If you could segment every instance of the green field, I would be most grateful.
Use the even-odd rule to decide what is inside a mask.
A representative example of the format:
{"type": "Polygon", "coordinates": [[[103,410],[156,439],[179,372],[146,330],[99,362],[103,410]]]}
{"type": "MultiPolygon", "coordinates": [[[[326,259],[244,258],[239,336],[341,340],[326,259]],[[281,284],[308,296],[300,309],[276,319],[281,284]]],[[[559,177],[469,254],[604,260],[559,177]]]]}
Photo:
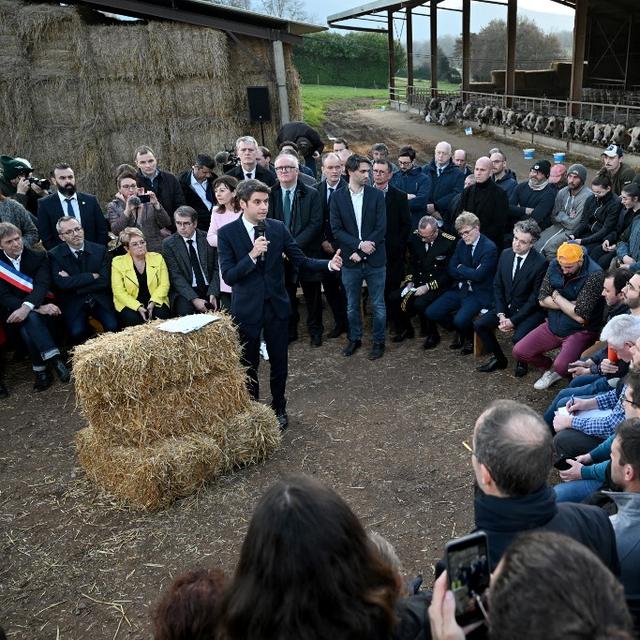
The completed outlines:
{"type": "MultiPolygon", "coordinates": [[[[384,88],[377,89],[373,88],[355,88],[343,86],[304,84],[301,88],[301,92],[303,111],[303,120],[312,127],[319,127],[325,119],[327,110],[335,103],[341,101],[356,100],[360,98],[370,98],[380,100],[373,106],[380,106],[388,102],[388,90],[384,88]]],[[[439,83],[438,87],[444,91],[456,91],[460,86],[448,83],[439,83]]],[[[415,86],[422,88],[429,88],[431,82],[423,80],[417,80],[415,86]]],[[[396,85],[399,89],[406,87],[406,78],[397,77],[396,85]]],[[[358,108],[355,103],[352,108],[358,108]]],[[[344,108],[348,108],[346,102],[344,108]]]]}

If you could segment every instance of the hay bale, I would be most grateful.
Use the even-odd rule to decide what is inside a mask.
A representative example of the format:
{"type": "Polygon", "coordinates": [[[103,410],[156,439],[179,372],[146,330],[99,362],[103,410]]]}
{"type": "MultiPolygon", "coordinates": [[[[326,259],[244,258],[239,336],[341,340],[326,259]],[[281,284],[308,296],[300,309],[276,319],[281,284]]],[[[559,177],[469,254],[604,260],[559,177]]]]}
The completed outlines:
{"type": "Polygon", "coordinates": [[[106,446],[93,427],[87,427],[76,434],[75,440],[80,461],[90,478],[119,501],[134,508],[155,511],[170,505],[175,499],[188,495],[199,489],[203,484],[236,467],[261,462],[278,447],[282,438],[274,412],[270,408],[252,401],[247,409],[228,423],[227,428],[217,436],[197,434],[166,438],[148,446],[140,447],[106,446]]]}
{"type": "Polygon", "coordinates": [[[118,333],[103,334],[76,348],[73,357],[73,370],[78,406],[96,432],[95,437],[107,445],[144,446],[166,437],[197,433],[215,435],[225,422],[249,406],[249,397],[245,384],[245,371],[240,365],[240,346],[235,328],[229,316],[220,313],[222,319],[188,335],[167,333],[156,328],[161,321],[127,329],[118,333]]]}

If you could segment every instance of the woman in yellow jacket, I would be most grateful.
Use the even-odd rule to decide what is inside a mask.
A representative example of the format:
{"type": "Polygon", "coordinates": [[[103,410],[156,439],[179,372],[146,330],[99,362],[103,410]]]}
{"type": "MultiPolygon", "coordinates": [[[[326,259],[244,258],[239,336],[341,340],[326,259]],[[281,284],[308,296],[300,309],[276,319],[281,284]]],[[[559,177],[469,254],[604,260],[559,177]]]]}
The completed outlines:
{"type": "Polygon", "coordinates": [[[169,300],[168,296],[170,284],[167,266],[161,254],[153,252],[147,252],[144,234],[138,228],[128,227],[121,232],[119,237],[121,245],[127,250],[126,254],[115,257],[112,262],[111,281],[115,307],[122,327],[137,325],[156,318],[165,319],[170,316],[169,300]]]}

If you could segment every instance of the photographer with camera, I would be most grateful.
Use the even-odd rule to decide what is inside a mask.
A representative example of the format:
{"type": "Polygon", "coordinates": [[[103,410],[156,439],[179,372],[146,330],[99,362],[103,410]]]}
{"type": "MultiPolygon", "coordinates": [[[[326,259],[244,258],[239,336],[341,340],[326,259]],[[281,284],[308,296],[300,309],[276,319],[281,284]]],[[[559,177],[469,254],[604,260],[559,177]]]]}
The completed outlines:
{"type": "Polygon", "coordinates": [[[125,171],[116,177],[118,191],[111,202],[107,206],[107,216],[113,233],[118,235],[127,227],[135,227],[141,230],[144,234],[149,251],[160,252],[162,247],[162,241],[171,235],[171,219],[160,203],[156,194],[152,191],[147,191],[142,187],[138,187],[135,173],[125,171]]]}
{"type": "Polygon", "coordinates": [[[30,163],[23,158],[1,155],[0,160],[0,167],[2,171],[0,178],[0,194],[17,201],[33,216],[37,215],[38,200],[49,193],[50,183],[46,178],[37,178],[32,175],[33,169],[30,163]]]}

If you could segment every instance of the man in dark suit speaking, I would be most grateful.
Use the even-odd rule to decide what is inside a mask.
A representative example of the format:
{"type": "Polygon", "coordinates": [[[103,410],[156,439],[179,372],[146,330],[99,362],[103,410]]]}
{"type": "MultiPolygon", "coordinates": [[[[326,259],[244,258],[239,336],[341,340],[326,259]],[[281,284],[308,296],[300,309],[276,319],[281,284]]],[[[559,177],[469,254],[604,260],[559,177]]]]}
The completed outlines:
{"type": "Polygon", "coordinates": [[[270,378],[272,405],[282,430],[288,426],[285,392],[288,369],[288,325],[291,309],[284,278],[284,254],[298,269],[314,271],[341,270],[342,262],[339,250],[331,261],[307,258],[282,222],[268,218],[270,188],[258,180],[245,180],[237,186],[236,195],[243,213],[241,217],[221,228],[218,237],[219,261],[223,280],[232,287],[231,312],[238,325],[243,350],[242,359],[247,368],[249,392],[256,399],[260,398],[257,372],[259,360],[260,334],[263,330],[271,367],[270,378]]]}
{"type": "MultiPolygon", "coordinates": [[[[503,251],[499,259],[497,271],[494,281],[494,305],[474,322],[474,328],[485,348],[493,356],[476,370],[489,373],[507,367],[507,360],[496,339],[493,330],[497,328],[504,333],[511,333],[514,344],[544,321],[544,313],[538,303],[538,293],[548,265],[546,259],[537,252],[533,246],[540,237],[540,228],[534,219],[517,222],[514,227],[512,247],[503,251]]],[[[527,365],[518,361],[515,371],[517,378],[527,373],[527,365]]]]}

